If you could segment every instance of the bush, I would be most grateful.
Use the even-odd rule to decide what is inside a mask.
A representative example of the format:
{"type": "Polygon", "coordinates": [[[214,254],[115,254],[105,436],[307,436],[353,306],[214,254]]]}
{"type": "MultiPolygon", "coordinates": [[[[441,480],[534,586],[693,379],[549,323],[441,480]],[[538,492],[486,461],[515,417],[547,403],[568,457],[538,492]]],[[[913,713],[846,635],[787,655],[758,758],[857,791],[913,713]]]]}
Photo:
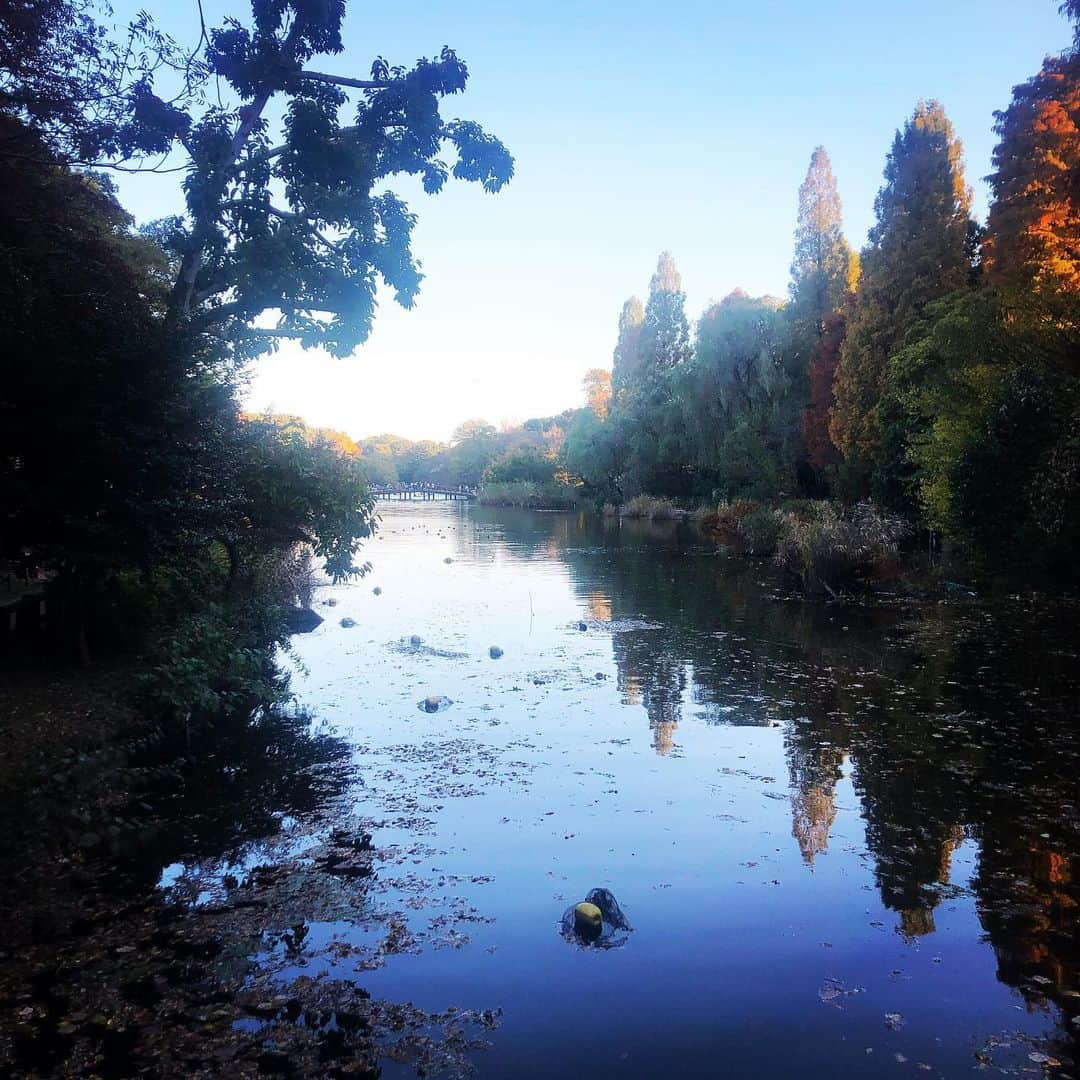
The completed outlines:
{"type": "Polygon", "coordinates": [[[717,507],[714,515],[708,523],[716,532],[730,534],[738,534],[740,524],[744,518],[758,506],[753,500],[739,498],[728,502],[721,502],[717,507]]]}
{"type": "Polygon", "coordinates": [[[900,542],[911,532],[911,526],[901,519],[887,515],[869,503],[864,502],[847,511],[838,510],[831,502],[818,504],[812,517],[806,518],[790,512],[780,516],[783,530],[775,553],[778,565],[797,576],[807,594],[827,594],[835,598],[846,590],[865,585],[870,579],[883,577],[894,571],[900,542]]]}
{"type": "Polygon", "coordinates": [[[774,554],[783,530],[783,519],[779,512],[765,507],[756,507],[743,515],[739,521],[737,531],[749,554],[765,556],[774,554]]]}
{"type": "Polygon", "coordinates": [[[630,518],[644,518],[654,521],[672,520],[679,516],[679,510],[671,500],[645,495],[640,495],[631,499],[622,507],[621,515],[630,518]]]}
{"type": "Polygon", "coordinates": [[[574,510],[578,504],[578,490],[572,486],[553,482],[545,483],[520,480],[505,483],[485,482],[478,493],[481,505],[551,510],[574,510]]]}

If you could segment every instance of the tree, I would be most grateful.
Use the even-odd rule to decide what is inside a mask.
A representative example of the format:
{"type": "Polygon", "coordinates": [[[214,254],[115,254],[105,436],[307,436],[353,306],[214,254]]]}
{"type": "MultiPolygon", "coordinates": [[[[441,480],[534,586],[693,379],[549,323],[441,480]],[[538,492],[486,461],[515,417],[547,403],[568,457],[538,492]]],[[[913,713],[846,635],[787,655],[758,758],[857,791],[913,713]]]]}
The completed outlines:
{"type": "Polygon", "coordinates": [[[848,287],[852,253],[843,235],[841,205],[829,159],[824,147],[819,146],[814,150],[806,177],[799,191],[799,203],[790,289],[792,316],[798,338],[815,342],[824,335],[826,317],[841,309],[848,287]]]}
{"type": "Polygon", "coordinates": [[[37,125],[45,145],[83,163],[123,168],[133,156],[141,168],[148,153],[181,157],[187,212],[160,231],[175,260],[175,279],[166,315],[171,333],[192,332],[245,356],[267,350],[283,337],[323,346],[336,355],[349,355],[370,333],[378,283],[383,282],[405,308],[413,305],[423,276],[410,248],[415,215],[385,184],[396,175],[419,176],[426,192],[435,194],[451,175],[497,192],[513,175],[513,160],[503,145],[474,122],[441,118],[440,101],[465,89],[468,67],[450,48],[408,70],[377,58],[367,79],[329,74],[306,66],[318,55],[340,53],[344,2],[323,4],[300,0],[252,0],[250,26],[232,18],[203,36],[199,56],[186,58],[143,17],[133,25],[130,42],[112,45],[87,15],[84,0],[23,0],[0,16],[0,111],[37,125]],[[181,71],[184,86],[175,104],[160,99],[152,91],[154,70],[162,63],[181,71]],[[226,103],[203,106],[199,83],[213,77],[226,103]],[[256,318],[276,312],[276,325],[255,327],[256,318]],[[278,135],[270,119],[271,102],[282,118],[278,135]],[[456,155],[450,164],[440,157],[447,147],[456,155]]]}
{"type": "Polygon", "coordinates": [[[595,368],[587,371],[583,380],[587,408],[591,410],[600,420],[606,419],[612,398],[612,374],[605,369],[595,368]]]}
{"type": "Polygon", "coordinates": [[[1014,282],[1048,295],[1076,298],[1080,293],[1080,52],[1047,58],[1039,74],[1014,88],[1012,102],[1006,110],[995,113],[998,142],[994,152],[994,170],[989,179],[994,198],[988,218],[983,260],[988,278],[996,282],[1014,282]]]}
{"type": "Polygon", "coordinates": [[[489,465],[484,475],[484,481],[488,483],[518,483],[523,482],[541,485],[553,483],[556,465],[555,461],[534,447],[520,446],[510,451],[489,465]]]}
{"type": "MultiPolygon", "coordinates": [[[[39,139],[34,161],[133,169],[148,168],[147,156],[159,157],[187,133],[191,120],[181,105],[194,103],[208,70],[198,57],[181,51],[171,39],[156,30],[149,16],[143,11],[127,26],[125,41],[113,42],[95,20],[95,0],[13,0],[0,6],[0,112],[33,128],[39,139]],[[153,92],[155,75],[164,68],[176,77],[181,87],[174,101],[165,101],[153,92]]],[[[0,156],[25,154],[28,148],[0,142],[0,156]]]]}
{"type": "Polygon", "coordinates": [[[626,455],[624,438],[626,423],[620,414],[612,414],[603,422],[588,408],[579,411],[572,424],[565,445],[563,458],[568,472],[581,478],[587,492],[602,502],[619,502],[622,498],[620,479],[626,455]]]}
{"type": "Polygon", "coordinates": [[[699,321],[693,358],[674,373],[673,394],[679,417],[678,424],[670,423],[665,445],[699,474],[694,486],[702,496],[716,491],[726,497],[751,494],[757,497],[771,497],[794,488],[794,459],[799,428],[789,411],[792,376],[785,351],[786,331],[781,303],[770,297],[752,298],[739,288],[706,311],[699,321]]]}
{"type": "Polygon", "coordinates": [[[691,353],[689,325],[685,312],[685,294],[682,290],[681,277],[669,252],[663,252],[659,257],[657,269],[651,280],[648,300],[646,304],[638,350],[644,378],[672,369],[689,357],[691,353]]]}
{"type": "Polygon", "coordinates": [[[0,388],[0,485],[6,495],[0,517],[0,563],[15,557],[48,573],[56,604],[53,625],[63,645],[85,661],[95,630],[114,620],[116,597],[135,578],[147,582],[169,575],[211,581],[214,546],[229,551],[233,582],[241,566],[277,559],[299,542],[311,546],[337,579],[359,572],[352,559],[371,528],[372,512],[358,458],[288,417],[276,423],[241,418],[232,373],[212,350],[193,348],[192,339],[167,334],[163,316],[168,300],[166,255],[145,237],[134,234],[107,181],[51,162],[40,138],[11,117],[0,117],[0,136],[9,152],[0,156],[0,270],[0,328],[9,364],[0,388]]]}
{"type": "Polygon", "coordinates": [[[836,401],[829,424],[832,441],[842,450],[855,487],[864,493],[872,470],[896,463],[895,451],[885,460],[880,406],[888,393],[888,359],[929,303],[969,284],[972,272],[970,194],[963,177],[961,146],[940,103],[921,102],[895,138],[885,166],[884,183],[875,201],[876,220],[861,259],[861,275],[837,370],[836,401]]]}
{"type": "Polygon", "coordinates": [[[450,483],[474,486],[479,484],[486,470],[499,451],[498,433],[493,425],[483,420],[469,420],[458,425],[451,437],[451,450],[449,456],[449,474],[445,479],[450,483]]]}
{"type": "Polygon", "coordinates": [[[840,454],[832,440],[829,430],[829,416],[835,405],[835,378],[846,327],[846,320],[843,312],[833,312],[825,318],[823,333],[813,352],[809,369],[810,399],[803,418],[803,437],[809,465],[820,474],[836,467],[840,460],[840,454]]]}
{"type": "Polygon", "coordinates": [[[239,426],[233,476],[220,476],[219,480],[235,484],[235,500],[223,517],[222,537],[237,545],[262,549],[282,549],[299,543],[310,547],[334,582],[349,579],[364,571],[355,561],[362,542],[374,532],[374,509],[361,456],[344,452],[337,442],[300,424],[282,423],[269,416],[245,421],[239,426]]]}
{"type": "Polygon", "coordinates": [[[618,397],[627,393],[638,377],[641,360],[641,337],[645,316],[644,306],[636,296],[628,299],[624,304],[620,315],[618,327],[618,336],[613,358],[612,385],[614,395],[618,397]]]}
{"type": "Polygon", "coordinates": [[[990,286],[972,293],[957,293],[931,306],[927,319],[893,357],[891,378],[899,401],[915,421],[909,456],[914,467],[920,503],[930,525],[950,537],[973,544],[981,552],[1022,558],[1029,568],[1039,563],[1076,576],[1075,552],[1080,540],[1080,349],[1076,327],[1048,318],[1044,304],[1026,288],[990,286]]]}
{"type": "Polygon", "coordinates": [[[1060,12],[1068,17],[1075,23],[1074,30],[1074,38],[1077,48],[1080,48],[1080,0],[1064,0],[1059,6],[1060,12]]]}

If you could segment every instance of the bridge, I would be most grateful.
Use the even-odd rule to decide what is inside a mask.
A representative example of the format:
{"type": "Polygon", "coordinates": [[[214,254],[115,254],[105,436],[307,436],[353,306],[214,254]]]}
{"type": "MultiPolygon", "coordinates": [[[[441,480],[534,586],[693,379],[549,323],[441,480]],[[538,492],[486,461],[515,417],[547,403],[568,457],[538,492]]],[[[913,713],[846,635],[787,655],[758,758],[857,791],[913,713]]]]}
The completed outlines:
{"type": "Polygon", "coordinates": [[[439,500],[472,501],[477,497],[478,489],[462,485],[455,486],[430,483],[412,483],[414,484],[372,485],[369,492],[378,500],[421,501],[439,500]]]}

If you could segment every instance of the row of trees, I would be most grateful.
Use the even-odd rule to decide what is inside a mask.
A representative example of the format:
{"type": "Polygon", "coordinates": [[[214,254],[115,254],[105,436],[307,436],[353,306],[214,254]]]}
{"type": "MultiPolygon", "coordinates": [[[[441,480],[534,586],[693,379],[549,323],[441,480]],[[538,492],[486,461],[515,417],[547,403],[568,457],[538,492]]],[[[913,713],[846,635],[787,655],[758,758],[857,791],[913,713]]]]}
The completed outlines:
{"type": "Polygon", "coordinates": [[[376,484],[419,483],[474,487],[486,482],[516,482],[551,483],[560,466],[561,455],[567,433],[578,411],[569,410],[556,416],[530,419],[520,424],[504,424],[499,428],[483,420],[474,419],[458,424],[447,443],[425,440],[413,441],[400,436],[385,434],[361,439],[355,444],[367,476],[376,484]]]}
{"type": "Polygon", "coordinates": [[[959,141],[941,104],[921,101],[892,141],[867,245],[856,254],[843,236],[840,201],[827,153],[816,148],[801,192],[787,301],[734,292],[704,312],[691,335],[681,280],[669,254],[661,255],[645,304],[632,297],[620,315],[609,402],[596,395],[596,372],[586,382],[593,405],[579,416],[567,437],[566,464],[602,499],[620,500],[641,493],[700,499],[764,498],[835,495],[849,501],[867,498],[985,552],[1062,562],[1080,539],[1080,44],[1014,90],[1011,105],[996,115],[992,205],[985,227],[975,222],[959,141]]]}

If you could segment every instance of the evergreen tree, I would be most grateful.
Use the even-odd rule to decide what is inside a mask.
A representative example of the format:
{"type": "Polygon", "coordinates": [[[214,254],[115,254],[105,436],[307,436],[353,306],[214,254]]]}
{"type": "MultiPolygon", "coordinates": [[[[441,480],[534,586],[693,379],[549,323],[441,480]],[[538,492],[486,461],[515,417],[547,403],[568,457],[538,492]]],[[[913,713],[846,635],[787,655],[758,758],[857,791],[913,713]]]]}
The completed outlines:
{"type": "MultiPolygon", "coordinates": [[[[845,456],[851,494],[865,494],[873,471],[886,475],[903,456],[903,433],[892,431],[884,438],[881,410],[889,389],[887,363],[907,332],[923,314],[928,304],[966,285],[972,275],[970,193],[963,178],[962,149],[942,106],[937,101],[921,102],[895,138],[884,171],[884,184],[875,201],[876,220],[861,260],[861,275],[837,371],[836,402],[829,421],[832,439],[845,456]]],[[[894,487],[893,480],[884,480],[884,488],[894,487]]]]}
{"type": "Polygon", "coordinates": [[[827,153],[824,147],[820,146],[814,150],[806,177],[800,188],[794,255],[791,267],[791,308],[797,335],[800,339],[820,339],[824,333],[826,317],[841,309],[848,286],[851,258],[850,248],[843,235],[841,203],[827,153]]]}
{"type": "Polygon", "coordinates": [[[1039,74],[1014,88],[1011,106],[995,115],[999,141],[994,152],[994,170],[989,179],[995,197],[988,220],[983,263],[991,280],[1031,287],[1048,298],[1080,294],[1080,55],[1074,54],[1048,58],[1039,74]]]}
{"type": "Polygon", "coordinates": [[[689,325],[685,311],[685,294],[682,290],[681,277],[669,252],[663,252],[659,258],[656,272],[651,279],[649,296],[645,309],[640,348],[641,362],[647,375],[670,370],[689,357],[691,353],[689,325]]]}
{"type": "Polygon", "coordinates": [[[637,297],[633,296],[624,303],[619,319],[617,343],[614,350],[612,380],[613,391],[616,396],[625,394],[636,381],[641,358],[640,345],[642,329],[645,317],[644,307],[637,297]]]}
{"type": "Polygon", "coordinates": [[[835,403],[835,378],[837,365],[845,334],[846,320],[843,312],[833,312],[826,317],[823,333],[814,351],[809,368],[810,399],[803,416],[803,439],[809,465],[820,474],[839,465],[839,453],[832,441],[829,431],[829,414],[835,403]]]}

